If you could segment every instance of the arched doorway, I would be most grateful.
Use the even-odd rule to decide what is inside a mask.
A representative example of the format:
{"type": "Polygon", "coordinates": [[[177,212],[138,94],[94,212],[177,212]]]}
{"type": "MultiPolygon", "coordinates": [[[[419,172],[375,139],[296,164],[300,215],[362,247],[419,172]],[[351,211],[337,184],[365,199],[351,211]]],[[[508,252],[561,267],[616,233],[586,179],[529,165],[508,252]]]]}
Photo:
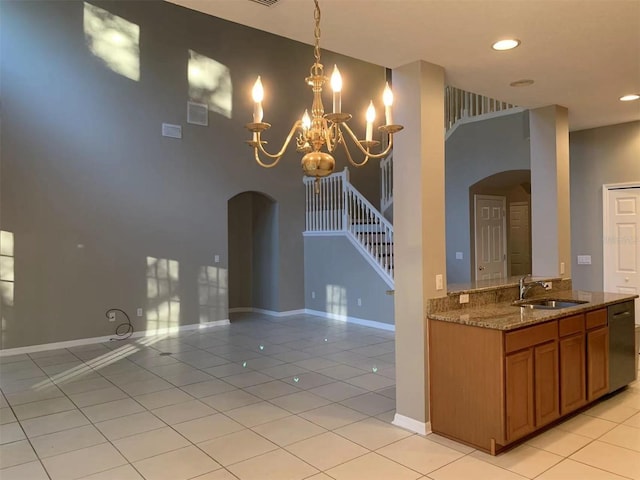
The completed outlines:
{"type": "Polygon", "coordinates": [[[250,191],[241,193],[228,200],[228,240],[229,268],[228,274],[229,288],[229,311],[248,311],[257,309],[273,311],[279,311],[278,292],[279,287],[278,274],[278,209],[276,200],[262,193],[250,191]]]}
{"type": "Polygon", "coordinates": [[[505,276],[520,276],[531,272],[531,170],[513,170],[500,172],[482,179],[469,187],[470,224],[471,281],[482,279],[483,269],[487,268],[481,258],[483,250],[493,253],[500,251],[504,258],[504,266],[505,276]],[[504,205],[501,220],[491,219],[483,226],[480,212],[482,208],[493,205],[504,205]],[[502,222],[504,230],[499,234],[495,234],[498,230],[498,223],[502,222]],[[484,230],[492,230],[492,233],[484,236],[480,233],[484,230]]]}

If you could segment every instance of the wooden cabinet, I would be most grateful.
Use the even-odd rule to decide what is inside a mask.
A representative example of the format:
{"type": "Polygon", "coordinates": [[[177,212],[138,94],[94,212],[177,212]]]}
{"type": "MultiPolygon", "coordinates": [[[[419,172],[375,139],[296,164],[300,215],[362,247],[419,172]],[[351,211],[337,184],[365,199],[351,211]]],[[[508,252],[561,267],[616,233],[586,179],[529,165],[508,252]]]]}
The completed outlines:
{"type": "Polygon", "coordinates": [[[536,346],[534,350],[534,364],[535,418],[535,424],[537,428],[545,425],[559,418],[560,414],[560,408],[558,356],[558,341],[553,341],[542,345],[536,346]]]}
{"type": "Polygon", "coordinates": [[[516,441],[593,401],[608,391],[608,333],[606,308],[507,331],[434,320],[429,320],[429,362],[430,418],[432,431],[494,454],[516,441]]]}
{"type": "Polygon", "coordinates": [[[609,334],[606,308],[585,313],[586,320],[587,338],[586,344],[587,380],[587,400],[592,401],[602,396],[608,392],[609,388],[609,334]]]}
{"type": "Polygon", "coordinates": [[[558,342],[555,340],[505,356],[506,417],[506,437],[509,442],[526,435],[558,418],[560,414],[559,401],[558,362],[558,342]]]}
{"type": "Polygon", "coordinates": [[[607,326],[591,330],[587,332],[587,401],[592,401],[606,394],[609,389],[609,332],[607,326]]]}
{"type": "Polygon", "coordinates": [[[585,351],[585,334],[583,332],[560,338],[559,342],[560,346],[560,391],[561,405],[560,410],[562,415],[569,413],[585,405],[587,400],[586,395],[585,351]]]}
{"type": "Polygon", "coordinates": [[[506,441],[513,441],[556,419],[559,413],[557,322],[553,321],[542,324],[506,333],[505,338],[505,376],[506,398],[506,441]]]}
{"type": "Polygon", "coordinates": [[[534,357],[532,348],[506,356],[505,363],[506,409],[506,416],[507,440],[511,441],[530,433],[535,429],[534,394],[534,357]]]}
{"type": "Polygon", "coordinates": [[[585,317],[584,313],[563,318],[558,321],[559,326],[560,346],[560,408],[562,416],[569,413],[586,404],[586,368],[585,317]]]}

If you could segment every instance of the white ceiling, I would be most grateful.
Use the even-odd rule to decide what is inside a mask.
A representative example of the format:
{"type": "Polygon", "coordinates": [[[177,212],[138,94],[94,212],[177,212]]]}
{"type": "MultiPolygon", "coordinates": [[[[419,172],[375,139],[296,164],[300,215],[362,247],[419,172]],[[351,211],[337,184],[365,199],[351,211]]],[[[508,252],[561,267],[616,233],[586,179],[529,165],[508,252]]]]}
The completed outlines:
{"type": "MultiPolygon", "coordinates": [[[[569,107],[570,129],[575,130],[640,120],[640,101],[619,102],[620,95],[640,92],[640,0],[320,0],[321,16],[321,48],[392,68],[418,60],[423,60],[444,66],[449,85],[529,108],[557,104],[569,107]],[[522,45],[513,51],[496,52],[489,47],[495,40],[514,36],[522,41],[522,45]],[[511,88],[509,82],[533,78],[534,86],[511,88]]],[[[174,3],[218,17],[313,45],[313,0],[280,0],[274,6],[266,7],[248,0],[168,0],[174,3]]],[[[314,57],[309,49],[310,64],[314,57]]]]}

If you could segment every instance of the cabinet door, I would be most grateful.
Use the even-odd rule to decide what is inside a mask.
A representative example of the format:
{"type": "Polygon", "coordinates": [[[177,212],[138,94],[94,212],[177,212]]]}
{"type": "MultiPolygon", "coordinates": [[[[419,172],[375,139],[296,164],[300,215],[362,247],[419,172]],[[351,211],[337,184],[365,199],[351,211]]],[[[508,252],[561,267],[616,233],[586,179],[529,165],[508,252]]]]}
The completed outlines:
{"type": "Polygon", "coordinates": [[[558,363],[558,345],[556,340],[545,344],[534,347],[535,393],[535,409],[536,427],[542,426],[556,419],[560,416],[559,398],[558,363]]]}
{"type": "Polygon", "coordinates": [[[602,327],[587,332],[587,382],[588,400],[592,401],[607,393],[609,385],[609,334],[608,327],[602,327]]]}
{"type": "Polygon", "coordinates": [[[531,348],[505,357],[505,372],[506,390],[507,440],[512,441],[533,431],[535,427],[534,404],[534,388],[533,349],[531,348]]]}
{"type": "Polygon", "coordinates": [[[581,333],[560,339],[560,382],[561,414],[564,415],[586,404],[585,334],[581,333]]]}

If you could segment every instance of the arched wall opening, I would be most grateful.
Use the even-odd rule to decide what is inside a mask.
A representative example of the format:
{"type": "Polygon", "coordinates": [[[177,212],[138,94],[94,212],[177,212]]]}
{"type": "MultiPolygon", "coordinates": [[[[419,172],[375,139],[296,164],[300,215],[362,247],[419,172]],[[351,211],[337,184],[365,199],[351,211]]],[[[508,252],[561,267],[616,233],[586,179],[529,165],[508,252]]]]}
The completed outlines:
{"type": "Polygon", "coordinates": [[[256,309],[279,311],[278,250],[278,203],[272,198],[259,192],[250,191],[241,193],[228,200],[229,305],[230,310],[256,309]]]}
{"type": "Polygon", "coordinates": [[[476,220],[476,204],[477,196],[504,197],[505,209],[504,213],[505,219],[505,234],[506,276],[516,276],[531,273],[531,171],[525,169],[504,171],[486,177],[470,186],[469,191],[470,245],[471,282],[481,278],[476,259],[476,246],[478,238],[476,220]]]}

